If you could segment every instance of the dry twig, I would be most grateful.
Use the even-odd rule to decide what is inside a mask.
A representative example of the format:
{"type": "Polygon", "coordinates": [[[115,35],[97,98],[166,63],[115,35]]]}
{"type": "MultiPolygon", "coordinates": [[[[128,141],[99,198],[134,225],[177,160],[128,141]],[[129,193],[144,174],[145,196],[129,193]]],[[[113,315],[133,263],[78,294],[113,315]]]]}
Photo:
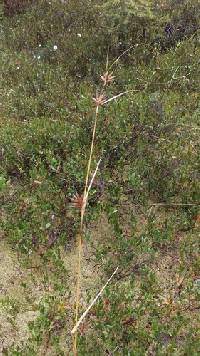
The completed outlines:
{"type": "Polygon", "coordinates": [[[100,296],[101,296],[104,290],[112,279],[117,272],[119,268],[120,267],[117,267],[110,277],[99,292],[96,296],[92,301],[88,307],[85,311],[81,316],[74,327],[71,332],[72,334],[76,333],[80,325],[87,315],[100,296]]]}

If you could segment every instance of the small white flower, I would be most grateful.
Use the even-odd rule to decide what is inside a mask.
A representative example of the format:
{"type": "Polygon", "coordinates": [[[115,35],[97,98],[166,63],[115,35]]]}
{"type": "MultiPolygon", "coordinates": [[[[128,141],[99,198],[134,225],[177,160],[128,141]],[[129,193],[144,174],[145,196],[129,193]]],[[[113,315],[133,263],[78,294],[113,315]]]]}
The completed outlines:
{"type": "Polygon", "coordinates": [[[17,66],[17,70],[21,69],[19,68],[21,67],[17,66]]]}
{"type": "Polygon", "coordinates": [[[37,59],[40,59],[41,58],[40,54],[38,57],[37,55],[37,59]]]}
{"type": "Polygon", "coordinates": [[[82,37],[82,36],[79,32],[77,35],[78,37],[82,37]]]}
{"type": "Polygon", "coordinates": [[[55,51],[58,49],[57,45],[54,45],[53,48],[54,52],[55,51]]]}
{"type": "Polygon", "coordinates": [[[39,47],[41,47],[41,44],[39,44],[39,47]]]}

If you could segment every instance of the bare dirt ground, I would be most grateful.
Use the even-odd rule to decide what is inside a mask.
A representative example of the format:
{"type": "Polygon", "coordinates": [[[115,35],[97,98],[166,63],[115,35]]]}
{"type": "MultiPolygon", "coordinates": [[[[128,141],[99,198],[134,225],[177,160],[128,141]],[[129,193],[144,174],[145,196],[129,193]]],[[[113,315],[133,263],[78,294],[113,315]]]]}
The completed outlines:
{"type": "Polygon", "coordinates": [[[44,289],[40,283],[33,280],[29,271],[22,267],[19,262],[16,253],[11,250],[11,249],[3,239],[0,243],[0,354],[3,354],[4,350],[13,345],[20,345],[29,338],[28,323],[36,318],[38,313],[37,312],[35,306],[41,296],[45,293],[44,289]],[[28,288],[25,287],[27,284],[28,288]]]}
{"type": "MultiPolygon", "coordinates": [[[[55,292],[49,284],[48,288],[44,282],[43,273],[44,269],[39,258],[34,259],[34,266],[39,266],[39,268],[28,268],[17,254],[3,238],[0,242],[0,355],[4,355],[11,347],[24,347],[29,339],[30,335],[28,324],[33,321],[39,316],[38,305],[43,298],[55,292]]],[[[89,243],[84,243],[83,247],[82,264],[81,289],[82,289],[81,306],[82,308],[86,307],[87,300],[86,295],[89,290],[92,296],[98,291],[97,287],[101,285],[101,273],[95,266],[92,258],[93,250],[89,243]]],[[[67,272],[66,281],[66,297],[71,307],[74,303],[75,299],[75,289],[77,262],[77,252],[75,246],[69,252],[61,251],[62,259],[67,272]]],[[[70,320],[68,326],[70,330],[73,326],[73,310],[72,308],[70,320]]],[[[66,351],[66,335],[65,335],[63,347],[66,351]]],[[[47,354],[54,355],[53,351],[49,349],[47,354]]],[[[41,348],[41,355],[44,353],[41,348]]]]}

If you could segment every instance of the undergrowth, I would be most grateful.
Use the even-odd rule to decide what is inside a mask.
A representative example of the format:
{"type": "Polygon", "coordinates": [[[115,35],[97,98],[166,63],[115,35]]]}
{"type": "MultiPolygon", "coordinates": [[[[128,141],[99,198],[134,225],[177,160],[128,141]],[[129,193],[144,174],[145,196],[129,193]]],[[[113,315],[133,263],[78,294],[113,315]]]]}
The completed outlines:
{"type": "MultiPolygon", "coordinates": [[[[43,282],[48,291],[39,301],[29,307],[37,310],[39,316],[29,324],[30,336],[24,343],[3,348],[4,355],[65,355],[71,352],[70,333],[74,325],[74,296],[69,267],[65,264],[68,254],[75,250],[79,222],[79,209],[73,209],[72,204],[78,205],[77,198],[83,194],[85,175],[90,148],[95,106],[92,98],[96,96],[100,75],[105,72],[105,61],[108,53],[109,64],[125,52],[112,69],[115,77],[106,90],[106,100],[122,92],[126,94],[102,106],[99,112],[91,172],[95,171],[99,158],[102,158],[90,192],[85,219],[84,246],[90,248],[93,273],[100,271],[101,279],[92,290],[84,284],[86,292],[80,303],[80,312],[83,312],[113,272],[119,265],[119,270],[98,301],[85,318],[78,331],[78,355],[198,355],[200,351],[199,318],[199,227],[200,181],[199,177],[200,159],[199,122],[200,106],[199,83],[199,34],[187,36],[164,49],[154,44],[154,38],[160,34],[164,42],[163,28],[166,18],[136,18],[133,27],[130,14],[127,24],[120,21],[115,29],[109,21],[100,10],[88,1],[83,5],[81,1],[60,4],[57,0],[51,4],[45,1],[31,6],[28,10],[11,18],[2,17],[1,32],[2,36],[0,66],[1,79],[0,160],[1,229],[5,240],[17,251],[25,268],[32,268],[37,259],[44,269],[43,282]],[[142,37],[144,26],[146,30],[146,38],[142,37]],[[122,36],[125,27],[130,30],[122,36]]],[[[198,3],[185,1],[186,7],[176,15],[176,10],[167,13],[174,22],[180,16],[195,8],[198,14],[198,3]]],[[[8,298],[2,299],[1,308],[18,312],[17,301],[8,298]]],[[[194,22],[199,22],[196,12],[194,22]]]]}

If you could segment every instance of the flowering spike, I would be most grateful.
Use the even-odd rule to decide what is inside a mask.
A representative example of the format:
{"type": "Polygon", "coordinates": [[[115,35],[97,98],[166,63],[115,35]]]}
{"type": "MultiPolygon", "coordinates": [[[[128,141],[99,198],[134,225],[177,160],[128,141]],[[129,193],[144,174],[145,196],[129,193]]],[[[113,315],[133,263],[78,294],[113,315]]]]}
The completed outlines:
{"type": "Polygon", "coordinates": [[[96,94],[96,96],[97,97],[93,98],[94,103],[95,101],[96,106],[102,106],[106,100],[106,98],[104,94],[96,94]]]}
{"type": "Polygon", "coordinates": [[[71,203],[72,207],[73,207],[81,210],[83,206],[84,201],[83,196],[84,195],[78,195],[80,194],[76,193],[71,200],[72,204],[71,203]]]}
{"type": "Polygon", "coordinates": [[[106,86],[108,84],[112,83],[115,77],[116,76],[111,75],[113,74],[112,71],[109,75],[108,71],[106,72],[102,75],[101,74],[100,78],[103,82],[103,85],[106,86]]]}

